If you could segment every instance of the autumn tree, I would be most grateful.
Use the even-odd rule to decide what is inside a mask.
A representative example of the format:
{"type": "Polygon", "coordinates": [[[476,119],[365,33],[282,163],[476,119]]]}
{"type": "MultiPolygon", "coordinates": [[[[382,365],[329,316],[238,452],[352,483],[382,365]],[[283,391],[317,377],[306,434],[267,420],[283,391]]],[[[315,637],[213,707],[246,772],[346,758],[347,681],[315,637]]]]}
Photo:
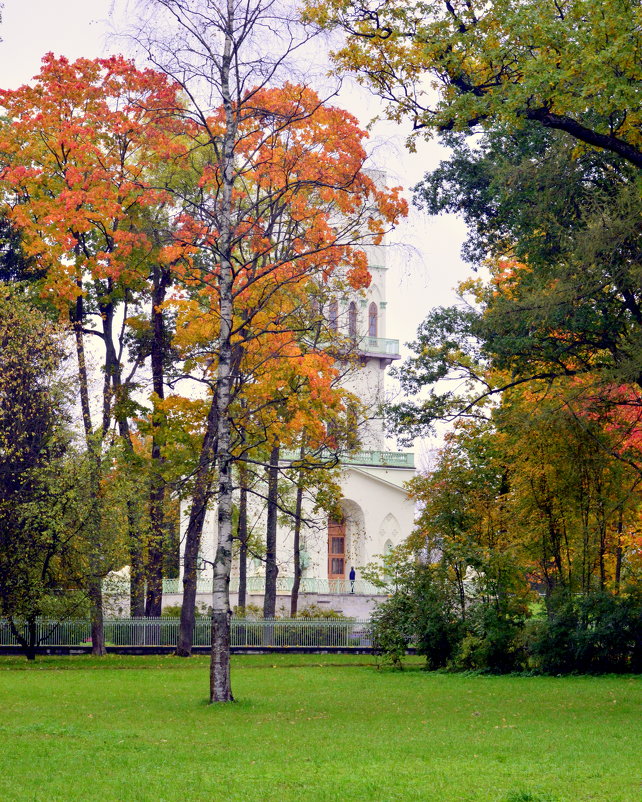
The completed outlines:
{"type": "MultiPolygon", "coordinates": [[[[229,583],[232,555],[233,466],[234,462],[232,406],[240,361],[254,344],[274,337],[277,354],[292,340],[291,316],[285,300],[314,274],[329,276],[342,265],[355,287],[368,281],[365,253],[355,247],[362,238],[377,239],[383,232],[385,220],[393,221],[403,209],[395,194],[377,190],[372,181],[360,172],[364,158],[359,130],[353,117],[323,104],[312,91],[292,83],[277,87],[287,55],[297,44],[276,3],[157,0],[149,5],[156,18],[153,28],[148,21],[138,27],[137,40],[151,59],[181,85],[192,103],[190,111],[196,128],[193,154],[202,171],[198,195],[182,196],[184,224],[176,239],[196,256],[194,279],[203,285],[203,295],[218,317],[214,383],[187,535],[197,542],[209,493],[209,472],[214,458],[217,473],[218,545],[214,571],[210,700],[230,702],[229,649],[230,618],[229,583]],[[280,30],[286,47],[271,57],[258,42],[266,30],[280,30]],[[283,308],[280,315],[267,313],[277,297],[283,308]],[[172,31],[165,41],[159,34],[164,23],[172,31]]],[[[189,599],[184,598],[183,610],[192,606],[189,599]]],[[[193,568],[186,562],[186,574],[193,568]]]]}
{"type": "Polygon", "coordinates": [[[603,374],[605,380],[639,383],[640,269],[640,246],[637,222],[640,206],[637,171],[611,155],[589,151],[576,156],[571,143],[559,134],[544,133],[531,126],[513,135],[499,132],[484,137],[475,153],[462,141],[454,141],[454,154],[417,187],[417,200],[428,212],[454,211],[463,215],[471,230],[465,252],[475,266],[487,259],[504,260],[506,280],[502,280],[497,271],[493,292],[484,296],[484,316],[477,328],[498,365],[524,377],[538,372],[565,375],[588,371],[603,374]]]}
{"type": "MultiPolygon", "coordinates": [[[[147,280],[152,264],[161,272],[158,261],[160,231],[150,235],[148,209],[162,205],[166,196],[149,182],[154,167],[175,150],[173,121],[177,106],[176,89],[164,76],[151,70],[139,71],[123,57],[93,60],[81,59],[73,63],[47,55],[35,84],[0,93],[7,118],[2,131],[2,148],[5,161],[1,177],[8,218],[21,232],[24,251],[42,275],[41,296],[74,326],[82,416],[88,452],[94,457],[96,563],[100,562],[100,524],[98,508],[102,445],[115,420],[121,436],[129,442],[132,381],[125,376],[127,311],[135,298],[146,293],[157,304],[163,280],[154,278],[151,291],[147,280]],[[96,338],[103,347],[103,387],[99,427],[94,423],[91,407],[86,351],[86,337],[96,338]]],[[[97,570],[93,591],[94,644],[97,652],[102,651],[100,575],[97,570]]],[[[140,537],[132,532],[132,571],[140,569],[140,537]]]]}
{"type": "Polygon", "coordinates": [[[621,458],[616,449],[622,448],[620,433],[588,405],[577,381],[571,381],[563,389],[535,383],[515,389],[505,396],[497,415],[504,450],[511,467],[511,515],[514,529],[519,532],[524,561],[548,599],[560,593],[589,595],[607,590],[618,594],[621,586],[636,583],[635,573],[628,573],[627,567],[636,557],[642,478],[634,466],[621,458]]]}

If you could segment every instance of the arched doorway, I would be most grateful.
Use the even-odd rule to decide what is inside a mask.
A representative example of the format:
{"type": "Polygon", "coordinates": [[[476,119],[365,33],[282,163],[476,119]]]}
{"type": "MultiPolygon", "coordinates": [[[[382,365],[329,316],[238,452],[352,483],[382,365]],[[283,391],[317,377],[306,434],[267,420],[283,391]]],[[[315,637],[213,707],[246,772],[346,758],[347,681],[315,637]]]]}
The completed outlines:
{"type": "Polygon", "coordinates": [[[345,580],[352,566],[359,567],[364,563],[365,519],[364,514],[359,504],[350,499],[341,499],[341,520],[328,519],[328,579],[333,580],[345,580]]]}
{"type": "Polygon", "coordinates": [[[341,580],[345,579],[346,570],[345,568],[346,546],[346,525],[345,520],[339,521],[332,519],[328,519],[328,580],[341,580]]]}

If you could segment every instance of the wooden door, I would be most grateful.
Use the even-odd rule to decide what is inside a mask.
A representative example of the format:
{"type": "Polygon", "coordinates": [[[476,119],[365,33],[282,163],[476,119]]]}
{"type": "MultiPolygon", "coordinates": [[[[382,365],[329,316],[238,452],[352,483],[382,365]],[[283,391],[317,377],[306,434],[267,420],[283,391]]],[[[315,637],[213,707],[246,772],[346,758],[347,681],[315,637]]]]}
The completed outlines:
{"type": "Polygon", "coordinates": [[[345,579],[345,545],[346,537],[345,524],[330,520],[328,522],[328,577],[330,580],[335,579],[345,579]]]}

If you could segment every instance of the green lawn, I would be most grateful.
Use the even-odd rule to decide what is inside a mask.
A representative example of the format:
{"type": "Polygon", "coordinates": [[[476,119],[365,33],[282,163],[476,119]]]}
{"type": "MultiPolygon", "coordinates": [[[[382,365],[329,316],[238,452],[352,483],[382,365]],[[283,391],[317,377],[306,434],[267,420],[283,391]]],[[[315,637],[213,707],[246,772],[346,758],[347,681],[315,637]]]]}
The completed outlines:
{"type": "Polygon", "coordinates": [[[22,658],[0,658],[0,800],[104,800],[171,800],[314,801],[319,800],[387,800],[526,802],[600,800],[604,802],[640,802],[642,798],[642,686],[641,677],[565,678],[491,677],[424,673],[413,666],[401,673],[377,670],[369,657],[317,655],[272,655],[233,658],[233,685],[238,703],[222,706],[207,706],[207,658],[184,660],[172,657],[42,658],[29,667],[22,658]]]}

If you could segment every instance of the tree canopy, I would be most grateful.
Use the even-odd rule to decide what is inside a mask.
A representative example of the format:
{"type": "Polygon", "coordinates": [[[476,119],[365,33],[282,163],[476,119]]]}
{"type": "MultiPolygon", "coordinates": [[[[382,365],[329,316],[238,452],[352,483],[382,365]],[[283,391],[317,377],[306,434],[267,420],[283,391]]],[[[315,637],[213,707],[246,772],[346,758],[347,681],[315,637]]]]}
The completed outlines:
{"type": "Polygon", "coordinates": [[[519,128],[529,119],[547,128],[562,130],[586,145],[610,151],[642,168],[641,92],[642,62],[642,8],[637,0],[616,0],[606,3],[595,0],[528,0],[516,3],[509,0],[494,0],[490,3],[473,0],[436,0],[432,2],[325,0],[307,0],[306,16],[323,27],[338,27],[346,33],[346,42],[334,54],[339,69],[352,71],[387,103],[387,114],[394,119],[410,118],[414,130],[442,131],[489,127],[500,121],[519,128]]]}

